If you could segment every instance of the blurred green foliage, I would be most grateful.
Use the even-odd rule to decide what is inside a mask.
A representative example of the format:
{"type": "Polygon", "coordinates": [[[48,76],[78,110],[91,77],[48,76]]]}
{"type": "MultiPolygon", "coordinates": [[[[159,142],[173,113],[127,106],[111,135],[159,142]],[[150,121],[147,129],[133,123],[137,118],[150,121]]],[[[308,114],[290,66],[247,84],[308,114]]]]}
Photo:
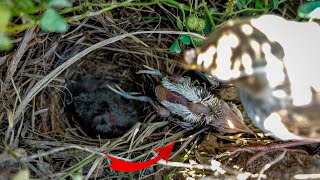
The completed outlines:
{"type": "Polygon", "coordinates": [[[68,29],[68,24],[64,21],[63,17],[60,16],[58,12],[57,12],[53,9],[49,8],[51,9],[47,9],[40,20],[40,25],[43,30],[51,32],[58,32],[62,33],[67,31],[68,29]]]}
{"type": "Polygon", "coordinates": [[[12,47],[12,43],[9,37],[9,33],[8,29],[15,24],[19,24],[21,25],[30,23],[36,25],[39,21],[41,27],[44,31],[55,32],[66,32],[68,29],[68,25],[63,18],[56,9],[68,7],[71,7],[71,3],[66,0],[1,0],[0,3],[0,50],[8,50],[12,47]]]}
{"type": "Polygon", "coordinates": [[[320,18],[320,1],[314,1],[312,2],[307,2],[301,5],[298,9],[298,13],[299,17],[304,18],[310,19],[308,18],[317,19],[319,20],[320,18]]]}

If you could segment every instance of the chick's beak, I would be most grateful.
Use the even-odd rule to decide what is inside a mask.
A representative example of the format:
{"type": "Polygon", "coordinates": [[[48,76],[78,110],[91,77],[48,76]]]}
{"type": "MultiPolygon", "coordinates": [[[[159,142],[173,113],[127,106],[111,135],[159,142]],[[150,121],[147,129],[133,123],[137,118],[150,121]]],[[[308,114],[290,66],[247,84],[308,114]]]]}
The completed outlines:
{"type": "Polygon", "coordinates": [[[227,103],[223,101],[221,104],[221,115],[209,124],[218,128],[221,132],[230,133],[237,133],[241,132],[246,133],[253,134],[253,131],[251,130],[245,125],[242,117],[239,117],[240,114],[236,114],[232,109],[227,103]]]}

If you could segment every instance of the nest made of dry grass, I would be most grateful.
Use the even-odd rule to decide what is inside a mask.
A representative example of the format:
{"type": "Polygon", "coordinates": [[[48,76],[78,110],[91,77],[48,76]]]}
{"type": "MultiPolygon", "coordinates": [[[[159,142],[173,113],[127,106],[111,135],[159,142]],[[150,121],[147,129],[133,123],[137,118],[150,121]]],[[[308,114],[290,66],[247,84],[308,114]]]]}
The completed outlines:
{"type": "Polygon", "coordinates": [[[178,126],[170,119],[158,118],[150,105],[146,103],[139,109],[141,115],[140,120],[134,127],[121,137],[113,139],[102,139],[89,137],[83,132],[77,123],[73,121],[65,114],[64,105],[65,80],[71,78],[88,74],[115,82],[123,89],[127,91],[136,92],[152,97],[155,87],[160,79],[144,74],[136,75],[137,71],[144,69],[143,65],[147,65],[167,74],[181,75],[184,71],[178,66],[181,55],[169,53],[168,49],[177,36],[172,33],[171,23],[164,21],[141,20],[133,21],[127,20],[126,15],[133,14],[149,13],[150,7],[142,9],[130,8],[125,9],[126,13],[120,13],[118,9],[113,11],[113,17],[103,14],[77,22],[71,23],[71,30],[65,34],[43,33],[38,27],[30,28],[25,32],[16,36],[17,49],[3,56],[0,61],[1,82],[0,137],[3,143],[0,147],[1,153],[0,173],[2,177],[9,176],[21,169],[27,167],[33,178],[52,179],[63,178],[80,173],[85,177],[106,179],[117,178],[155,178],[162,179],[166,176],[175,179],[183,179],[187,177],[200,177],[219,174],[210,165],[206,166],[179,164],[172,163],[176,168],[158,165],[133,173],[121,173],[105,168],[110,163],[103,156],[103,152],[124,158],[142,161],[153,157],[152,150],[174,141],[178,142],[171,156],[172,161],[208,164],[213,158],[222,162],[227,173],[219,177],[234,178],[244,170],[256,173],[262,171],[264,166],[267,162],[278,162],[278,166],[274,166],[266,172],[269,177],[279,177],[279,172],[293,173],[303,173],[305,169],[313,172],[319,167],[318,156],[305,155],[299,151],[287,153],[285,159],[280,152],[273,152],[259,158],[246,169],[246,160],[250,160],[252,153],[241,147],[241,143],[261,143],[276,142],[268,138],[263,139],[225,136],[219,135],[213,130],[206,127],[195,130],[187,130],[178,126]],[[137,31],[149,31],[158,30],[162,33],[147,33],[133,34],[137,31]],[[237,151],[230,152],[228,148],[220,149],[229,146],[240,147],[237,151]],[[198,171],[193,171],[190,167],[203,169],[198,171]],[[231,169],[237,164],[239,169],[231,169]],[[283,157],[277,161],[277,157],[283,157]],[[280,171],[278,167],[283,167],[280,171]]]}

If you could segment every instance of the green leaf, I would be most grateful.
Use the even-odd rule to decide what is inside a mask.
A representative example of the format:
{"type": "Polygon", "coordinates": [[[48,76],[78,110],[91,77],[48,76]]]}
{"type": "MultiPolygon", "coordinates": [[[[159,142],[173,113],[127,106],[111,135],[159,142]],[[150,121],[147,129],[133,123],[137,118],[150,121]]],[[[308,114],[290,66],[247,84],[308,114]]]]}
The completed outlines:
{"type": "Polygon", "coordinates": [[[242,4],[239,2],[237,2],[236,5],[239,10],[242,10],[243,8],[242,4]]]}
{"type": "Polygon", "coordinates": [[[31,10],[35,8],[34,2],[30,0],[12,0],[12,3],[13,1],[15,7],[13,8],[17,8],[16,9],[21,11],[19,12],[31,10]]]}
{"type": "Polygon", "coordinates": [[[206,16],[206,21],[205,30],[204,31],[208,34],[210,34],[212,32],[213,28],[211,23],[210,22],[209,18],[206,16]]]}
{"type": "Polygon", "coordinates": [[[263,7],[263,5],[262,1],[258,0],[256,0],[255,3],[255,8],[260,9],[264,8],[263,7]]]}
{"type": "Polygon", "coordinates": [[[182,31],[183,29],[183,25],[182,21],[179,16],[178,16],[176,20],[177,25],[178,29],[182,31]]]}
{"type": "Polygon", "coordinates": [[[313,2],[309,2],[303,3],[303,4],[299,6],[298,11],[298,16],[302,18],[313,18],[320,19],[320,1],[315,1],[313,2]]]}
{"type": "Polygon", "coordinates": [[[242,4],[245,5],[247,5],[249,2],[249,0],[242,0],[242,4]]]}
{"type": "Polygon", "coordinates": [[[264,8],[269,10],[272,11],[277,9],[279,4],[279,0],[273,0],[273,2],[271,3],[266,4],[265,3],[264,8]]]}
{"type": "Polygon", "coordinates": [[[4,34],[0,34],[0,50],[5,51],[7,51],[11,49],[13,45],[12,46],[12,42],[11,40],[8,36],[4,34]]]}
{"type": "Polygon", "coordinates": [[[279,0],[273,0],[273,9],[277,9],[279,4],[279,0]]]}
{"type": "Polygon", "coordinates": [[[191,43],[191,39],[189,35],[181,35],[179,38],[184,45],[189,45],[191,43]]]}
{"type": "Polygon", "coordinates": [[[8,7],[7,8],[4,4],[0,4],[0,18],[1,16],[0,21],[0,33],[2,33],[6,32],[7,26],[9,24],[11,17],[11,13],[8,7]]]}
{"type": "Polygon", "coordinates": [[[49,2],[49,6],[52,7],[63,8],[67,7],[71,7],[72,5],[69,1],[65,0],[52,0],[49,2]]]}
{"type": "Polygon", "coordinates": [[[180,53],[181,51],[180,44],[179,46],[179,41],[176,39],[174,43],[172,45],[169,50],[171,53],[180,53]]]}
{"type": "Polygon", "coordinates": [[[63,17],[59,15],[56,11],[52,9],[48,9],[43,15],[40,21],[40,25],[43,30],[46,31],[53,32],[57,32],[62,33],[67,31],[69,27],[67,23],[64,21],[63,17]]]}

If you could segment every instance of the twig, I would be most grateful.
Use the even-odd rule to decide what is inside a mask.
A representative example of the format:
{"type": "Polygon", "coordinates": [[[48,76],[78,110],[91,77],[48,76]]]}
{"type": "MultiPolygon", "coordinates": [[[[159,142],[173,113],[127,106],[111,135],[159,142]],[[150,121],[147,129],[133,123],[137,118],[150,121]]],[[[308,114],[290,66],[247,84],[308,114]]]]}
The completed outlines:
{"type": "Polygon", "coordinates": [[[318,174],[298,174],[293,177],[296,179],[310,179],[308,180],[313,179],[320,179],[320,173],[318,174]]]}
{"type": "Polygon", "coordinates": [[[161,160],[156,163],[158,164],[168,166],[176,167],[180,167],[184,168],[193,169],[205,170],[216,171],[222,174],[225,174],[226,172],[230,173],[234,175],[239,175],[247,172],[240,172],[238,171],[223,165],[219,162],[215,160],[213,160],[211,161],[211,165],[201,164],[195,164],[176,162],[170,162],[169,160],[167,164],[165,160],[161,160]]]}
{"type": "Polygon", "coordinates": [[[96,154],[104,157],[106,156],[102,153],[97,151],[92,150],[88,148],[83,147],[75,145],[68,145],[70,146],[66,146],[53,149],[49,151],[37,154],[32,155],[27,157],[23,157],[19,159],[23,162],[28,162],[34,159],[36,159],[42,157],[48,156],[48,155],[62,151],[64,151],[68,149],[77,149],[89,152],[93,154],[96,154]]]}
{"type": "Polygon", "coordinates": [[[279,162],[284,158],[287,151],[285,150],[284,152],[275,159],[269,163],[268,163],[261,169],[259,173],[258,180],[259,180],[261,179],[264,172],[270,168],[270,167],[279,162]]]}
{"type": "Polygon", "coordinates": [[[33,33],[35,29],[35,27],[28,29],[25,34],[22,41],[19,45],[19,47],[16,52],[15,55],[11,61],[7,71],[7,74],[4,83],[4,85],[8,87],[7,85],[10,81],[17,68],[18,64],[26,51],[27,51],[27,46],[29,42],[33,37],[33,33]]]}
{"type": "Polygon", "coordinates": [[[240,150],[247,151],[270,151],[287,148],[289,147],[293,147],[297,146],[306,145],[310,144],[319,143],[319,140],[315,141],[307,141],[303,140],[305,141],[298,141],[288,142],[281,144],[272,144],[262,145],[256,146],[258,145],[252,146],[234,147],[228,147],[226,146],[221,148],[231,151],[242,151],[240,150]]]}

